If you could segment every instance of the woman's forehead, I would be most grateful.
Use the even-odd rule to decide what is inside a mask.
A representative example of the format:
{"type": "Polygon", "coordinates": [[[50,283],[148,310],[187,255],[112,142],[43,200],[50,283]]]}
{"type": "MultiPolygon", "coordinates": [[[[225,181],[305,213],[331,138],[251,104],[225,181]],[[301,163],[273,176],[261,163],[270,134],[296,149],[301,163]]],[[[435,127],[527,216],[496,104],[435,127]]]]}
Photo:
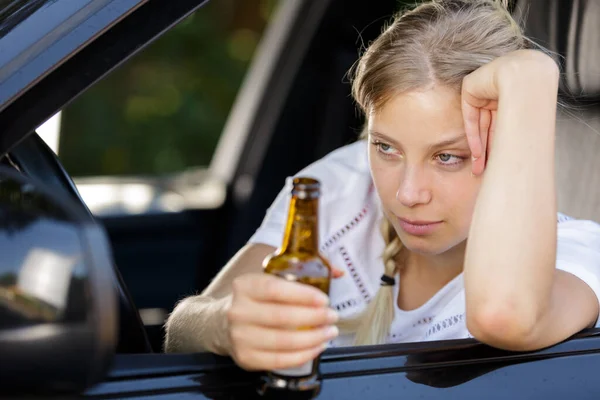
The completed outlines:
{"type": "Polygon", "coordinates": [[[368,121],[369,134],[375,132],[400,142],[417,142],[421,144],[434,144],[439,142],[452,140],[459,136],[464,136],[464,127],[460,102],[460,96],[456,91],[441,87],[435,87],[427,90],[415,91],[394,96],[379,109],[370,113],[368,121]]]}

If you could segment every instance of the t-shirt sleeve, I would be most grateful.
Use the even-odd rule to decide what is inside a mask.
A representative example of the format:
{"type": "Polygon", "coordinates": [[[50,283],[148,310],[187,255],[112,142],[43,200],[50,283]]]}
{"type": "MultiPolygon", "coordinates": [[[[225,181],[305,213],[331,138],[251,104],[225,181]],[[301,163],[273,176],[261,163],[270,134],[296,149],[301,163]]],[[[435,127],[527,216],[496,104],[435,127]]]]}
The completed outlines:
{"type": "Polygon", "coordinates": [[[287,178],[284,188],[279,193],[276,198],[267,211],[265,217],[260,226],[247,242],[265,244],[278,248],[281,245],[283,238],[286,223],[293,178],[287,178]]]}
{"type": "MultiPolygon", "coordinates": [[[[600,225],[592,221],[571,219],[567,217],[559,216],[556,267],[561,270],[568,272],[576,276],[585,282],[594,292],[600,303],[600,225]]],[[[596,322],[595,326],[600,328],[600,315],[596,322]]]]}

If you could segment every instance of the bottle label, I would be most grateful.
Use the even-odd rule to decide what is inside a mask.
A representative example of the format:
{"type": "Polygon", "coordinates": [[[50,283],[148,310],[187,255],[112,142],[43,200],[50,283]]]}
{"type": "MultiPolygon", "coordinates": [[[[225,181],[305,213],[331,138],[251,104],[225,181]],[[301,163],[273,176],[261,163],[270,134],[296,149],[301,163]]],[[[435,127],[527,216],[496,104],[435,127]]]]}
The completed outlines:
{"type": "Polygon", "coordinates": [[[313,366],[314,361],[310,361],[300,366],[286,369],[277,370],[273,370],[272,372],[279,375],[283,376],[298,377],[308,376],[312,374],[313,366]]]}

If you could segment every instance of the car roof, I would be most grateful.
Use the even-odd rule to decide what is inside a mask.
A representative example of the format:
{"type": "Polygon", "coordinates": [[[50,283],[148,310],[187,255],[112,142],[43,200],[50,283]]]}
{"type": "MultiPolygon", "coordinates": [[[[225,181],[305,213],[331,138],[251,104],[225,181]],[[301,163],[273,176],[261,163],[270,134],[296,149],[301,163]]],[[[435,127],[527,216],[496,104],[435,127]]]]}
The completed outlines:
{"type": "Polygon", "coordinates": [[[10,0],[0,3],[0,124],[3,128],[0,134],[0,156],[90,86],[129,57],[139,51],[169,28],[204,4],[208,0],[180,0],[176,2],[161,0],[10,0]]]}

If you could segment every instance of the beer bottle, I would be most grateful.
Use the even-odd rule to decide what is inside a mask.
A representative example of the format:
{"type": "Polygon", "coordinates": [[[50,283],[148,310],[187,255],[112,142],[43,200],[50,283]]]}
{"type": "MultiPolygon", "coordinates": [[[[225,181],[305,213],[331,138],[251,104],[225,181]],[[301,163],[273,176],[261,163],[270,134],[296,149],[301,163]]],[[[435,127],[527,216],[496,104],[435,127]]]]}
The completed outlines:
{"type": "MultiPolygon", "coordinates": [[[[281,247],[264,259],[263,266],[263,272],[272,274],[287,280],[310,285],[329,295],[329,290],[332,270],[329,263],[319,252],[318,211],[318,202],[320,194],[320,182],[314,179],[305,177],[294,178],[284,236],[281,247]]],[[[266,388],[278,389],[287,391],[308,391],[316,395],[320,391],[319,364],[319,357],[297,368],[269,371],[262,377],[266,388]]],[[[310,329],[313,327],[300,327],[297,329],[310,329]]]]}

